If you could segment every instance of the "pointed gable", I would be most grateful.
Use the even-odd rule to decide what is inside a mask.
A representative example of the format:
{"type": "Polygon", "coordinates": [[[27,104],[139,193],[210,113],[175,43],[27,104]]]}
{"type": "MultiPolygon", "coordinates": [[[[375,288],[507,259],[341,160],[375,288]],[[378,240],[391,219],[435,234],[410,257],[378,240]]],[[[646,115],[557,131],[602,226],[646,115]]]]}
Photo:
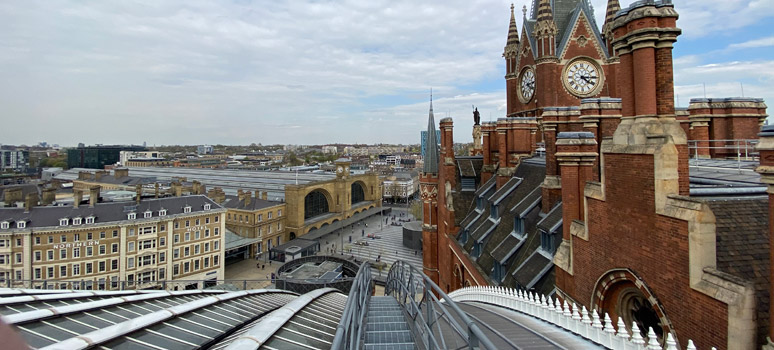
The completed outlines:
{"type": "Polygon", "coordinates": [[[598,28],[593,20],[593,14],[590,8],[583,6],[580,3],[576,8],[571,17],[568,27],[560,41],[557,52],[559,53],[558,57],[562,59],[569,55],[568,58],[580,56],[587,56],[599,59],[605,59],[609,58],[604,42],[598,28]]]}

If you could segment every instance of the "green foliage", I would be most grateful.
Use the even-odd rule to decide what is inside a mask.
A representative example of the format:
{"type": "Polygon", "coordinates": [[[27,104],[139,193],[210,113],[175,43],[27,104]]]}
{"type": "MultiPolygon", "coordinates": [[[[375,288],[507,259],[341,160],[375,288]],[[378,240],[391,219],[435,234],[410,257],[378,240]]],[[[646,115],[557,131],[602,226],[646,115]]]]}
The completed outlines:
{"type": "Polygon", "coordinates": [[[413,202],[412,202],[409,208],[409,213],[416,219],[421,221],[423,220],[422,205],[421,201],[415,201],[413,202]]]}

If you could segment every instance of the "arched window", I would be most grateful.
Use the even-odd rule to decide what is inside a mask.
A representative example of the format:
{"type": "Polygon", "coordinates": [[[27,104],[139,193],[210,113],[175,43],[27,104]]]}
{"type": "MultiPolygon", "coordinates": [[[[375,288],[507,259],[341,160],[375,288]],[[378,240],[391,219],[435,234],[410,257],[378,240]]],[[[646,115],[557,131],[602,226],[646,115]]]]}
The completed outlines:
{"type": "Polygon", "coordinates": [[[364,191],[364,190],[361,184],[357,182],[351,184],[351,204],[355,204],[361,202],[365,200],[364,191]]]}
{"type": "Polygon", "coordinates": [[[304,220],[324,214],[329,212],[329,208],[327,199],[325,195],[319,190],[311,191],[305,198],[304,220]]]}

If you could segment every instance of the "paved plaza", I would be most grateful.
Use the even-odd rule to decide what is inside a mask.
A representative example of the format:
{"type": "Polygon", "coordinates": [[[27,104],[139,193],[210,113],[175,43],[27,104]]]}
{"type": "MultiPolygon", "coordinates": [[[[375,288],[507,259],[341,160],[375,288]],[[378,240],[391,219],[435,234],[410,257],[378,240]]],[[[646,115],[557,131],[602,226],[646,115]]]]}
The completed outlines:
{"type": "Polygon", "coordinates": [[[320,239],[321,247],[321,254],[330,254],[335,247],[335,253],[342,254],[346,258],[354,257],[361,261],[367,260],[373,264],[384,263],[385,268],[380,272],[378,268],[373,268],[374,276],[386,276],[390,266],[397,260],[404,260],[421,270],[422,264],[422,252],[404,247],[402,243],[402,226],[395,226],[391,225],[394,216],[394,222],[400,224],[399,219],[414,219],[406,212],[406,208],[393,208],[392,213],[383,217],[378,215],[363,220],[361,225],[356,224],[350,227],[344,227],[341,231],[337,230],[320,239]],[[369,234],[381,238],[368,238],[369,234]],[[367,245],[357,244],[364,241],[367,245]],[[384,219],[388,219],[388,223],[386,225],[384,219]],[[344,249],[343,254],[341,249],[342,245],[344,249]]]}
{"type": "MultiPolygon", "coordinates": [[[[390,267],[396,260],[403,260],[408,262],[418,269],[422,269],[422,252],[404,247],[402,243],[402,226],[391,226],[394,214],[394,222],[400,224],[399,219],[408,220],[415,220],[407,212],[406,208],[393,208],[391,214],[382,216],[376,215],[355,224],[333,232],[319,239],[320,245],[320,251],[318,255],[335,255],[347,259],[354,257],[360,261],[369,261],[376,266],[381,262],[384,267],[381,271],[376,267],[372,267],[373,277],[386,277],[390,267]],[[369,233],[381,238],[368,238],[369,233]],[[367,243],[369,245],[358,245],[358,241],[367,243]],[[384,219],[388,219],[388,223],[386,225],[384,219]],[[345,247],[342,255],[342,247],[345,247]]],[[[284,263],[273,261],[270,265],[269,261],[249,259],[225,267],[226,280],[248,280],[250,284],[263,288],[271,286],[271,282],[266,277],[284,263]]]]}

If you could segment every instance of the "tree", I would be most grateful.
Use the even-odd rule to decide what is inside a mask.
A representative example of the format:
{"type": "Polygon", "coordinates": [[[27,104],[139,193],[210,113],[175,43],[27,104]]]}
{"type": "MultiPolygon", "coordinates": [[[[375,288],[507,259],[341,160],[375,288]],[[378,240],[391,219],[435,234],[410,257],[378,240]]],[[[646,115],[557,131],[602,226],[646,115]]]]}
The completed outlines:
{"type": "Polygon", "coordinates": [[[421,201],[414,201],[411,205],[409,209],[409,213],[416,219],[421,221],[423,220],[422,205],[421,201]]]}

